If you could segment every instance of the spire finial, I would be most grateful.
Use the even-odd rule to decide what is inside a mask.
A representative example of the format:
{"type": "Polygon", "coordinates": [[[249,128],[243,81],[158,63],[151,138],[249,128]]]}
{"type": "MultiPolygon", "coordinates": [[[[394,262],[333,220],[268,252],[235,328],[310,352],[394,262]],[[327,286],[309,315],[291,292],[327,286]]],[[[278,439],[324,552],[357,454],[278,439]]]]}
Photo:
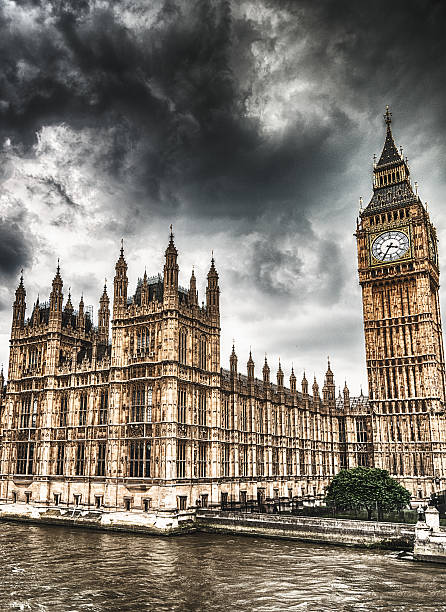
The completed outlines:
{"type": "Polygon", "coordinates": [[[60,259],[58,256],[57,263],[57,274],[61,273],[60,272],[60,259]]]}
{"type": "Polygon", "coordinates": [[[120,252],[122,258],[124,255],[124,242],[122,237],[121,239],[121,245],[120,252]]]}
{"type": "Polygon", "coordinates": [[[388,128],[390,128],[392,114],[389,110],[389,105],[386,105],[386,111],[384,115],[385,122],[388,128]]]}

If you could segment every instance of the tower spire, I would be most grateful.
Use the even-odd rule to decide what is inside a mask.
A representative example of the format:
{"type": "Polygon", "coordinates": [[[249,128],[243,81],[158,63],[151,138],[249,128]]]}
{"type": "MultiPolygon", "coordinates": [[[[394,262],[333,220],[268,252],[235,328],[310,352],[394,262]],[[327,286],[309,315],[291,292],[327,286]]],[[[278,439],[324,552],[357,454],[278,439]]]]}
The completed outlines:
{"type": "Polygon", "coordinates": [[[403,158],[401,151],[399,151],[394,141],[391,128],[392,120],[392,114],[387,106],[384,116],[384,120],[386,127],[386,133],[384,145],[378,163],[374,157],[373,174],[373,195],[371,200],[365,209],[360,211],[360,217],[373,215],[377,212],[393,208],[398,205],[405,205],[418,200],[418,196],[413,192],[410,182],[409,177],[410,172],[407,164],[407,160],[403,158]]]}

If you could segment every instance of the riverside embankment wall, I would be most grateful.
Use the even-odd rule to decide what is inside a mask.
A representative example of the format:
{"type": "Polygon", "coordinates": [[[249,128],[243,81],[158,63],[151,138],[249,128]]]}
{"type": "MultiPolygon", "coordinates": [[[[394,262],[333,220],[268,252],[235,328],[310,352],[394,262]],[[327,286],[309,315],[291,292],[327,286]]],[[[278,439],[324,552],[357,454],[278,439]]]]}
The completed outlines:
{"type": "Polygon", "coordinates": [[[269,537],[300,540],[337,545],[384,548],[396,550],[413,550],[415,531],[415,525],[339,519],[261,514],[244,514],[237,512],[221,511],[202,509],[197,511],[196,520],[196,527],[199,531],[269,537]]]}
{"type": "Polygon", "coordinates": [[[0,504],[0,520],[15,521],[117,531],[133,532],[150,535],[175,535],[196,532],[223,533],[299,540],[336,545],[384,548],[396,550],[413,550],[415,534],[415,525],[391,523],[379,523],[354,520],[233,512],[205,509],[182,511],[169,511],[148,513],[140,511],[122,512],[96,511],[68,508],[42,507],[18,504],[0,504]]]}

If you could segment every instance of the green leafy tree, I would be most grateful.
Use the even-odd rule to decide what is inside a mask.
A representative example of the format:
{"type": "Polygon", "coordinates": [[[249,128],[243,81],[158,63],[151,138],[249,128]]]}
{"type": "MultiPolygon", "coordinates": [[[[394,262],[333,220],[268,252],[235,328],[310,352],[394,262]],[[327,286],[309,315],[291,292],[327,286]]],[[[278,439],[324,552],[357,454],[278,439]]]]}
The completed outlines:
{"type": "Polygon", "coordinates": [[[378,517],[382,518],[383,513],[402,509],[408,505],[411,495],[409,491],[398,483],[395,479],[391,478],[386,470],[375,468],[356,467],[348,470],[341,470],[333,479],[328,487],[325,500],[328,506],[341,509],[357,511],[362,508],[367,510],[369,521],[372,515],[372,511],[376,509],[378,513],[378,517]]]}

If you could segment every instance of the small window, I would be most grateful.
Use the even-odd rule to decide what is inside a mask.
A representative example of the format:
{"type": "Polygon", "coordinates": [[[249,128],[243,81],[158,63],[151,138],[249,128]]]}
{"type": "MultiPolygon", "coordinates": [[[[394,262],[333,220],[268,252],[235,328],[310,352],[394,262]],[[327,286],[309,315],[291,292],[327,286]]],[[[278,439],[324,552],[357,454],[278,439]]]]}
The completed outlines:
{"type": "Polygon", "coordinates": [[[208,507],[208,494],[202,494],[201,497],[201,507],[204,508],[208,507]]]}
{"type": "Polygon", "coordinates": [[[99,509],[102,507],[103,503],[103,496],[95,496],[95,506],[98,510],[99,509]]]}
{"type": "Polygon", "coordinates": [[[178,499],[178,509],[181,510],[186,510],[187,504],[187,496],[179,496],[178,499]]]}
{"type": "Polygon", "coordinates": [[[144,512],[149,512],[151,509],[151,500],[150,498],[147,498],[143,499],[143,508],[144,512]]]}
{"type": "Polygon", "coordinates": [[[81,502],[82,495],[80,494],[76,494],[72,497],[74,497],[74,505],[77,506],[75,507],[80,506],[81,502]]]}
{"type": "Polygon", "coordinates": [[[55,506],[59,506],[61,498],[61,494],[59,493],[55,493],[53,494],[54,500],[54,504],[55,506]]]}
{"type": "Polygon", "coordinates": [[[32,494],[30,491],[25,491],[25,496],[26,504],[29,504],[31,500],[32,494]]]}
{"type": "Polygon", "coordinates": [[[14,490],[12,493],[12,503],[16,503],[17,501],[17,494],[14,490]]]}
{"type": "Polygon", "coordinates": [[[247,501],[247,492],[245,491],[240,491],[240,502],[242,505],[246,505],[247,501]]]}
{"type": "Polygon", "coordinates": [[[131,499],[129,498],[124,498],[124,506],[126,511],[130,511],[131,509],[131,499]]]}

